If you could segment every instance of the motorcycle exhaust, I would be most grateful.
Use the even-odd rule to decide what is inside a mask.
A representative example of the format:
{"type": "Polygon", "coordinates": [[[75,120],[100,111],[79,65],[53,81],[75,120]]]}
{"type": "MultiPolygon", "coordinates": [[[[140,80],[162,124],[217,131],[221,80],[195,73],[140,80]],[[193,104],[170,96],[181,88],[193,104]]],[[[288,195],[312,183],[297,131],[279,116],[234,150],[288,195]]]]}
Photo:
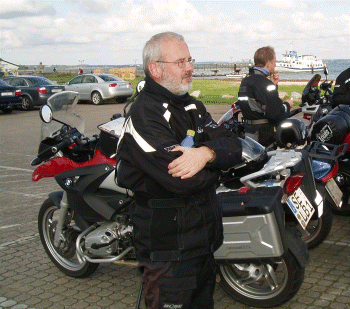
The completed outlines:
{"type": "Polygon", "coordinates": [[[111,262],[116,265],[123,266],[125,266],[133,268],[137,268],[138,266],[138,262],[135,260],[119,260],[111,262]]]}

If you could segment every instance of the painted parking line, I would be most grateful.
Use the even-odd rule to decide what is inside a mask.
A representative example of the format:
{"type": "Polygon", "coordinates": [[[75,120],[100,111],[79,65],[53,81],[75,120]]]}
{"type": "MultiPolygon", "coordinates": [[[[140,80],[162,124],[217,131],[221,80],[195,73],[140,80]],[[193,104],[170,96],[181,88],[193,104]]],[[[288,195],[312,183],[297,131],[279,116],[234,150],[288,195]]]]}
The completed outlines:
{"type": "Polygon", "coordinates": [[[27,169],[14,167],[4,166],[0,166],[0,168],[3,168],[7,170],[12,170],[23,171],[32,173],[34,170],[27,169]]]}
{"type": "Polygon", "coordinates": [[[20,243],[23,243],[34,239],[38,237],[40,235],[37,233],[32,236],[23,237],[18,239],[14,241],[4,243],[0,244],[0,249],[4,248],[4,247],[20,243]]]}
{"type": "Polygon", "coordinates": [[[0,229],[5,229],[14,227],[22,225],[23,224],[12,224],[14,225],[0,226],[0,229]]]}
{"type": "Polygon", "coordinates": [[[8,225],[0,226],[0,229],[6,229],[18,226],[23,226],[28,225],[37,224],[38,221],[36,220],[34,221],[30,221],[23,223],[18,224],[14,224],[8,225]]]}
{"type": "Polygon", "coordinates": [[[335,241],[326,240],[322,243],[333,245],[344,246],[350,247],[350,243],[335,241]]]}
{"type": "MultiPolygon", "coordinates": [[[[6,192],[7,194],[18,195],[16,196],[31,197],[44,197],[48,196],[48,194],[47,192],[43,192],[35,194],[20,192],[19,191],[3,190],[0,189],[0,193],[6,192]]],[[[24,206],[22,205],[18,205],[22,207],[24,206]]],[[[6,182],[9,183],[11,182],[6,182]]]]}

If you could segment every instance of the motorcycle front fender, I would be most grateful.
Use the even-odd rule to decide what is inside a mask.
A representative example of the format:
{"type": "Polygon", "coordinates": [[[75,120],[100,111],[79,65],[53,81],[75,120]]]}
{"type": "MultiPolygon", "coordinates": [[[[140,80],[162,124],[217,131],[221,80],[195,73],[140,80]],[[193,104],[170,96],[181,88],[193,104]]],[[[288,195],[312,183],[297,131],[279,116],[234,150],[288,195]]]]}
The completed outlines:
{"type": "MultiPolygon", "coordinates": [[[[49,194],[49,198],[59,209],[60,207],[62,198],[63,198],[64,191],[54,191],[56,192],[52,192],[49,194]]],[[[86,220],[79,215],[80,214],[75,213],[74,215],[74,219],[77,226],[82,230],[86,230],[90,225],[86,220]]]]}
{"type": "Polygon", "coordinates": [[[63,197],[63,193],[65,192],[61,191],[54,191],[56,192],[51,192],[49,195],[49,199],[59,208],[60,208],[60,204],[63,197]]]}

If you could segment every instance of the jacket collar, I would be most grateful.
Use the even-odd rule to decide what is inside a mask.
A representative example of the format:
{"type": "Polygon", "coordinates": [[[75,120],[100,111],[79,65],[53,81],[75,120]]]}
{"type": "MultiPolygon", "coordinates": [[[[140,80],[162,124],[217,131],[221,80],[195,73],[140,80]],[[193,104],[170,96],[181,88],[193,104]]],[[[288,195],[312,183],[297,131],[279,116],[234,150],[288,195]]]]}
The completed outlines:
{"type": "Polygon", "coordinates": [[[269,77],[270,73],[267,69],[260,67],[259,67],[254,66],[250,68],[249,71],[250,74],[262,74],[269,77]]]}

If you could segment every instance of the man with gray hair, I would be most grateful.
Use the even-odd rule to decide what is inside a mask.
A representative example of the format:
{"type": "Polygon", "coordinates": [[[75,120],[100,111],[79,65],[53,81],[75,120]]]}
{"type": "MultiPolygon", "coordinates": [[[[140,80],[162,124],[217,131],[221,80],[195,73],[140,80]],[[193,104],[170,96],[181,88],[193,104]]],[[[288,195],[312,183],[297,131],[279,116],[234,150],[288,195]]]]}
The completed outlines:
{"type": "Polygon", "coordinates": [[[135,198],[135,206],[132,216],[136,254],[139,265],[143,270],[145,300],[147,308],[212,309],[214,305],[213,298],[216,274],[213,252],[222,244],[223,237],[221,209],[215,194],[215,189],[221,169],[226,170],[241,160],[241,143],[233,133],[217,125],[201,102],[196,100],[187,93],[192,88],[192,58],[183,37],[175,33],[165,32],[153,36],[146,44],[143,51],[144,70],[146,74],[146,85],[128,112],[118,146],[117,159],[117,178],[118,184],[133,191],[135,198]],[[188,148],[179,146],[190,130],[193,137],[193,145],[188,148]]]}

